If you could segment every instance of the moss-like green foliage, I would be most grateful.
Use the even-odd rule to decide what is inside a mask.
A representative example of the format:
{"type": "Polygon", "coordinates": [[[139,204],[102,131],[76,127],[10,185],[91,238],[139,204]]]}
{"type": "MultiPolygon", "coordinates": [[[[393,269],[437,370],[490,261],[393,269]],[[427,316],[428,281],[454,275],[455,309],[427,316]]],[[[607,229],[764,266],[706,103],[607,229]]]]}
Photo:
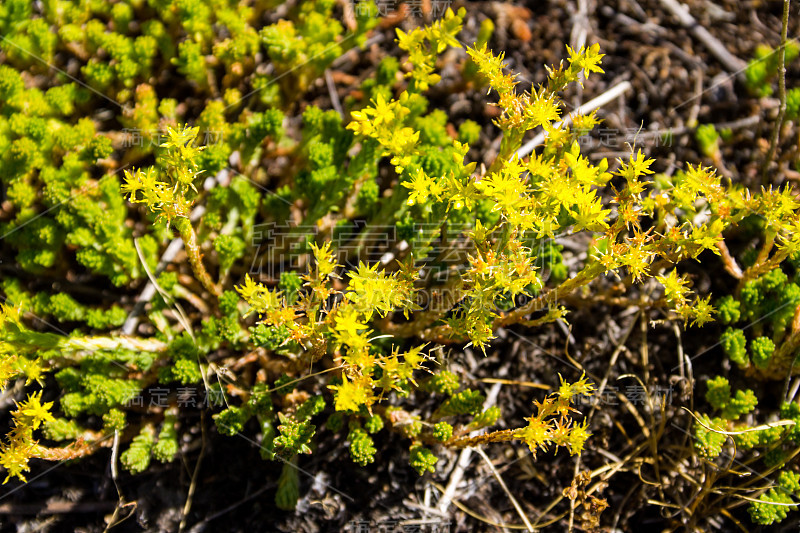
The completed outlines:
{"type": "MultiPolygon", "coordinates": [[[[726,355],[741,368],[754,370],[758,375],[774,379],[782,379],[792,365],[797,342],[791,327],[796,308],[800,301],[800,287],[796,282],[797,269],[791,265],[791,253],[784,251],[779,255],[787,260],[782,264],[773,260],[768,266],[751,264],[747,272],[767,271],[755,279],[751,276],[742,280],[738,298],[730,295],[719,300],[720,317],[722,321],[731,325],[723,334],[720,340],[726,355]],[[747,334],[736,325],[747,326],[747,334]]],[[[756,261],[755,257],[748,257],[749,261],[756,261]]]]}
{"type": "Polygon", "coordinates": [[[437,411],[437,416],[443,417],[470,414],[474,415],[479,413],[486,397],[481,393],[470,389],[465,390],[454,394],[441,405],[437,411]]]}
{"type": "Polygon", "coordinates": [[[707,385],[706,400],[716,409],[722,409],[730,400],[730,394],[731,390],[728,380],[720,376],[708,381],[707,385]]]}
{"type": "Polygon", "coordinates": [[[194,340],[189,335],[184,333],[173,340],[168,346],[167,353],[173,363],[169,366],[162,367],[159,371],[159,377],[160,381],[167,383],[171,381],[176,381],[183,384],[190,384],[199,382],[201,377],[198,358],[199,352],[198,348],[194,340]]]}
{"type": "MultiPolygon", "coordinates": [[[[317,395],[305,401],[297,410],[293,416],[298,420],[303,421],[308,420],[312,417],[320,413],[325,409],[326,403],[324,397],[321,395],[317,395]]],[[[269,400],[269,395],[265,393],[263,397],[265,400],[269,400]]]]}
{"type": "Polygon", "coordinates": [[[706,399],[720,416],[712,418],[705,414],[700,415],[700,420],[695,425],[695,449],[701,456],[711,459],[718,457],[729,438],[735,443],[736,450],[743,451],[761,447],[764,467],[780,469],[777,478],[777,486],[770,489],[750,504],[748,510],[754,523],[766,525],[782,521],[788,512],[796,509],[792,495],[800,496],[800,475],[784,467],[787,457],[784,446],[796,446],[800,433],[797,425],[800,421],[800,404],[784,402],[780,409],[780,417],[789,425],[777,424],[768,424],[755,427],[734,423],[740,416],[751,412],[757,407],[757,399],[751,390],[739,390],[733,395],[728,380],[720,376],[708,381],[706,399]]]}
{"type": "Polygon", "coordinates": [[[214,421],[219,431],[224,434],[232,436],[242,431],[245,423],[249,420],[251,413],[244,407],[232,406],[214,415],[214,421]]]}
{"type": "Polygon", "coordinates": [[[706,398],[714,409],[720,410],[722,418],[729,420],[736,420],[742,415],[751,412],[757,406],[757,400],[752,390],[738,390],[734,396],[731,396],[731,390],[728,380],[720,376],[708,381],[707,386],[706,398]]]}
{"type": "Polygon", "coordinates": [[[746,339],[743,331],[739,329],[728,328],[723,334],[720,341],[726,355],[739,366],[746,366],[749,362],[749,358],[746,349],[746,339]]]}
{"type": "Polygon", "coordinates": [[[350,454],[353,461],[357,464],[364,466],[374,462],[376,450],[373,439],[366,430],[356,425],[350,427],[348,435],[348,440],[350,444],[350,454]]]}
{"type": "Polygon", "coordinates": [[[717,302],[717,309],[719,321],[724,324],[729,324],[737,322],[741,315],[740,306],[740,302],[730,295],[726,295],[717,302]]]}
{"type": "Polygon", "coordinates": [[[56,418],[45,425],[44,430],[44,434],[47,439],[55,441],[61,441],[78,438],[82,434],[83,430],[79,425],[77,421],[73,419],[56,418]]]}
{"type": "Polygon", "coordinates": [[[110,410],[102,416],[103,424],[104,431],[122,431],[126,424],[126,416],[124,411],[115,408],[110,410]]]}
{"type": "Polygon", "coordinates": [[[491,406],[482,412],[476,415],[468,425],[468,428],[472,431],[492,426],[499,420],[502,413],[498,406],[491,406]]]}
{"type": "Polygon", "coordinates": [[[220,268],[223,272],[227,272],[235,262],[243,256],[246,248],[245,242],[237,236],[224,234],[219,236],[214,242],[214,246],[219,258],[220,268]]]}
{"type": "Polygon", "coordinates": [[[240,300],[237,294],[233,291],[224,291],[219,300],[219,306],[221,314],[228,316],[238,316],[238,307],[240,300]]]}
{"type": "Polygon", "coordinates": [[[435,471],[435,465],[438,461],[438,458],[434,455],[430,449],[418,444],[414,444],[410,449],[410,465],[421,475],[428,471],[433,472],[435,471]]]}
{"type": "Polygon", "coordinates": [[[157,441],[153,449],[153,457],[162,462],[169,462],[173,461],[178,452],[177,411],[170,411],[165,415],[160,432],[159,432],[157,441]]]}
{"type": "Polygon", "coordinates": [[[155,437],[155,432],[152,426],[146,424],[133,440],[128,448],[120,456],[120,461],[124,468],[133,473],[140,473],[147,469],[150,463],[154,445],[155,437]]]}
{"type": "Polygon", "coordinates": [[[435,424],[432,431],[432,435],[434,439],[440,442],[445,442],[451,438],[453,434],[453,427],[446,422],[442,421],[435,424]]]}
{"type": "Polygon", "coordinates": [[[699,147],[701,153],[707,157],[715,158],[719,156],[719,135],[713,124],[705,124],[698,126],[696,132],[696,137],[699,147]]]}
{"type": "MultiPolygon", "coordinates": [[[[241,405],[232,405],[214,415],[215,424],[221,433],[231,436],[243,431],[245,424],[254,416],[267,420],[272,413],[272,402],[269,393],[264,385],[257,385],[251,392],[249,399],[241,405]]],[[[305,413],[312,413],[300,419],[304,421],[324,408],[324,401],[318,396],[307,401],[301,409],[305,409],[305,413]]]]}
{"type": "Polygon", "coordinates": [[[470,145],[477,142],[480,136],[481,128],[477,122],[467,119],[459,126],[458,133],[458,141],[470,145]]]}
{"type": "Polygon", "coordinates": [[[423,381],[421,385],[425,390],[441,394],[450,395],[454,394],[460,388],[460,381],[457,375],[449,371],[440,371],[423,381]]]}
{"type": "Polygon", "coordinates": [[[263,347],[270,350],[277,350],[289,337],[289,330],[284,327],[270,327],[263,324],[259,324],[250,330],[251,336],[251,341],[257,346],[263,347]]]}
{"type": "Polygon", "coordinates": [[[280,425],[278,425],[279,434],[273,441],[274,447],[279,455],[286,457],[291,457],[299,453],[312,453],[309,444],[316,430],[315,426],[310,424],[308,420],[297,421],[292,417],[279,413],[280,425]]]}
{"type": "Polygon", "coordinates": [[[384,426],[384,422],[381,416],[376,414],[368,417],[364,422],[364,427],[369,434],[374,434],[382,430],[384,426]]]}
{"type": "MultiPolygon", "coordinates": [[[[773,92],[772,82],[778,74],[779,56],[776,49],[772,49],[766,45],[759,45],[756,49],[754,59],[748,62],[745,72],[745,78],[747,87],[753,95],[760,97],[770,96],[773,92]]],[[[786,64],[792,62],[800,53],[800,47],[793,41],[787,41],[785,51],[785,60],[786,64]]]]}
{"type": "Polygon", "coordinates": [[[753,502],[748,509],[750,516],[754,523],[765,525],[769,525],[781,521],[786,518],[788,510],[789,511],[798,509],[796,505],[791,505],[794,501],[789,494],[779,490],[769,489],[769,491],[760,497],[758,502],[753,502]]]}
{"type": "Polygon", "coordinates": [[[797,506],[792,504],[796,502],[792,497],[800,497],[800,474],[788,471],[782,471],[778,478],[778,484],[776,488],[770,488],[766,493],[759,497],[759,501],[752,502],[748,510],[754,523],[768,525],[782,521],[787,516],[787,512],[797,510],[797,506]]]}
{"type": "Polygon", "coordinates": [[[90,328],[105,330],[122,325],[127,317],[127,312],[118,305],[113,305],[109,308],[91,307],[81,303],[67,293],[59,293],[51,295],[41,292],[34,294],[27,290],[19,279],[13,278],[7,278],[0,282],[0,287],[5,294],[8,302],[34,313],[41,318],[48,317],[61,322],[85,322],[90,328]]]}
{"type": "Polygon", "coordinates": [[[134,380],[118,378],[111,378],[103,373],[96,373],[85,371],[80,374],[78,391],[68,393],[61,398],[60,405],[64,413],[70,417],[75,417],[83,413],[98,415],[105,414],[111,408],[125,405],[138,395],[141,389],[141,385],[134,380]]]}
{"type": "Polygon", "coordinates": [[[800,405],[795,402],[785,402],[781,404],[779,412],[781,419],[794,421],[796,423],[789,430],[787,437],[791,444],[800,444],[800,405]]]}
{"type": "Polygon", "coordinates": [[[800,116],[800,88],[795,87],[787,91],[786,100],[786,120],[791,120],[796,121],[800,116]]]}
{"type": "Polygon", "coordinates": [[[764,369],[768,367],[771,358],[775,350],[775,346],[772,340],[767,337],[759,337],[752,340],[750,344],[750,350],[753,363],[757,368],[764,369]]]}
{"type": "Polygon", "coordinates": [[[724,420],[720,418],[711,419],[706,415],[702,415],[701,420],[703,424],[697,424],[695,431],[695,447],[699,454],[705,457],[713,458],[719,456],[727,437],[721,432],[725,431],[724,420]]]}
{"type": "Polygon", "coordinates": [[[779,475],[778,480],[778,484],[780,488],[792,493],[796,494],[800,493],[800,473],[793,472],[789,471],[784,471],[779,475]]]}

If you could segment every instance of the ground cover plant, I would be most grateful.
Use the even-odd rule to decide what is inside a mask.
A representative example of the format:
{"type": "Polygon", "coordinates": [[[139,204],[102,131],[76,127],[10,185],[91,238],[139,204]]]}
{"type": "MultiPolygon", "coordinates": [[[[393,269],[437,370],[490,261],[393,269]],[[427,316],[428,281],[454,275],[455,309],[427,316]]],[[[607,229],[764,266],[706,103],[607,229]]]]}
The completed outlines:
{"type": "Polygon", "coordinates": [[[630,530],[654,522],[671,529],[743,528],[776,524],[792,516],[800,491],[796,356],[800,347],[800,200],[787,180],[797,163],[797,95],[782,72],[798,51],[788,40],[788,20],[777,44],[759,46],[741,67],[740,91],[758,102],[778,94],[778,112],[758,154],[748,164],[729,160],[738,124],[701,121],[698,109],[684,135],[698,150],[690,154],[672,143],[680,131],[633,132],[611,157],[593,153],[586,141],[607,127],[596,109],[576,110],[570,100],[610,73],[601,42],[561,42],[532,82],[502,41],[530,41],[530,8],[492,3],[495,17],[476,17],[460,4],[348,2],[121,1],[32,3],[13,0],[0,6],[0,294],[0,379],[6,428],[0,446],[9,525],[201,531],[245,503],[257,502],[259,513],[229,527],[306,530],[422,525],[430,530],[505,527],[597,530],[618,525],[630,530]],[[416,516],[387,504],[359,506],[324,465],[363,483],[422,486],[426,495],[413,499],[416,516]],[[457,486],[472,453],[484,458],[505,511],[473,512],[457,486]],[[53,468],[94,470],[92,487],[46,485],[52,504],[25,508],[38,479],[53,468]],[[196,502],[214,499],[213,473],[224,464],[232,487],[245,480],[249,495],[210,514],[196,502]],[[80,500],[88,489],[95,495],[94,519],[60,517],[58,499],[80,500]],[[591,351],[601,313],[613,318],[612,350],[591,351]],[[522,353],[510,336],[531,343],[564,334],[554,360],[539,348],[522,353]],[[487,453],[505,454],[519,481],[511,490],[487,453]],[[686,356],[684,339],[717,358],[701,370],[686,356]],[[647,334],[670,337],[663,355],[647,334]],[[139,492],[155,485],[167,504],[139,492]],[[482,116],[457,111],[458,106],[483,110],[482,116]],[[662,141],[650,155],[647,139],[662,141]]]}

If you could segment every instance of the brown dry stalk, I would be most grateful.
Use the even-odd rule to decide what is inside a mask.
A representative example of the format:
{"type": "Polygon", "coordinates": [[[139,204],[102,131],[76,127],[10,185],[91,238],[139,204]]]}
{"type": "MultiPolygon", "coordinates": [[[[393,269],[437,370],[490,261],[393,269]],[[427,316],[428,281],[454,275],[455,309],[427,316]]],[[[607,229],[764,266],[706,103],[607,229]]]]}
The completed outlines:
{"type": "Polygon", "coordinates": [[[471,437],[467,435],[459,437],[452,438],[445,443],[446,447],[457,448],[470,447],[484,444],[510,441],[514,439],[516,435],[516,430],[509,429],[507,430],[502,430],[471,437]]]}
{"type": "Polygon", "coordinates": [[[36,444],[32,449],[31,456],[32,457],[49,461],[64,461],[88,456],[94,453],[101,447],[106,446],[110,446],[112,442],[107,442],[106,435],[105,436],[98,432],[85,432],[86,436],[82,436],[70,444],[64,447],[48,447],[36,444]]]}
{"type": "Polygon", "coordinates": [[[783,261],[790,256],[788,248],[783,248],[774,253],[773,256],[767,259],[762,262],[758,262],[746,270],[739,281],[735,294],[739,294],[742,288],[750,281],[754,280],[778,267],[783,261]]]}
{"type": "Polygon", "coordinates": [[[723,263],[726,270],[729,273],[736,279],[742,279],[743,273],[741,269],[731,254],[723,239],[717,242],[717,247],[720,252],[723,263]]]}

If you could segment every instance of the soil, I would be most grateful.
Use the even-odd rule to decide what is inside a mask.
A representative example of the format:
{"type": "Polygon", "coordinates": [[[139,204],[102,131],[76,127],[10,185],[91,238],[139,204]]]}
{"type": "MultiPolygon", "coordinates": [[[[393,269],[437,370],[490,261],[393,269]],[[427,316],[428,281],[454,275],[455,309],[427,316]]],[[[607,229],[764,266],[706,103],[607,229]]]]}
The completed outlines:
{"type": "MultiPolygon", "coordinates": [[[[546,531],[587,530],[617,531],[686,530],[684,508],[694,507],[695,527],[708,531],[756,531],[746,512],[746,501],[732,497],[697,497],[705,472],[715,467],[691,455],[690,410],[702,410],[705,378],[726,374],[736,389],[741,384],[754,389],[764,409],[775,407],[785,384],[749,381],[730,368],[717,343],[721,329],[713,324],[702,329],[675,327],[659,312],[613,305],[584,307],[578,300],[570,303],[569,329],[553,324],[533,330],[518,327],[502,330],[485,355],[465,347],[449,346],[444,353],[448,368],[460,375],[465,385],[487,391],[499,387],[497,405],[504,407],[500,427],[519,427],[546,392],[523,383],[557,386],[559,373],[567,380],[578,379],[583,371],[597,384],[607,377],[607,388],[590,422],[593,436],[576,469],[576,458],[562,451],[532,455],[524,445],[494,445],[485,450],[507,492],[481,456],[473,453],[446,513],[436,512],[443,488],[451,482],[460,451],[438,449],[437,474],[419,477],[408,464],[408,453],[400,439],[378,434],[376,462],[364,468],[354,466],[340,436],[322,431],[314,455],[300,457],[300,501],[296,511],[280,511],[273,502],[281,465],[261,460],[255,440],[219,436],[210,417],[199,410],[185,415],[180,424],[188,437],[179,460],[135,476],[120,471],[116,485],[111,478],[109,450],[74,464],[35,465],[27,485],[7,484],[0,505],[0,524],[5,531],[103,531],[121,496],[130,505],[120,510],[115,531],[178,531],[187,497],[191,502],[184,532],[305,531],[495,531],[526,528],[508,495],[512,495],[533,525],[546,531]],[[570,500],[563,495],[579,471],[609,470],[591,481],[592,496],[605,499],[609,507],[597,516],[578,504],[571,519],[570,500]],[[667,398],[651,407],[635,390],[664,391],[667,398]],[[510,380],[498,386],[486,379],[510,380]]],[[[687,161],[720,167],[724,176],[749,186],[759,183],[761,165],[778,106],[777,99],[750,96],[740,73],[730,71],[657,0],[581,1],[556,0],[529,2],[454,2],[467,8],[464,41],[474,38],[482,20],[489,16],[497,26],[489,48],[506,51],[506,58],[523,83],[545,81],[545,66],[566,58],[564,43],[572,43],[583,28],[588,43],[600,42],[605,73],[568,92],[565,101],[576,107],[624,80],[633,85],[625,95],[597,112],[605,122],[590,135],[583,149],[592,159],[624,157],[633,142],[657,161],[655,171],[673,173],[687,161]],[[721,158],[713,161],[700,153],[693,131],[696,124],[732,125],[731,137],[721,144],[721,158]],[[674,131],[668,143],[660,134],[674,131]],[[578,11],[586,3],[585,18],[578,11]]],[[[779,45],[782,1],[688,0],[686,4],[697,22],[743,63],[752,58],[757,44],[779,45]]],[[[489,160],[499,134],[491,124],[492,112],[482,91],[448,94],[446,74],[441,86],[430,94],[433,104],[450,109],[454,121],[470,118],[484,122],[484,141],[472,151],[489,160]]],[[[392,43],[395,27],[387,23],[376,32],[384,37],[364,52],[350,53],[336,66],[341,73],[361,76],[386,53],[399,53],[392,43]]],[[[728,291],[733,281],[710,253],[690,268],[696,286],[728,291]]],[[[783,162],[770,170],[770,184],[782,185],[800,176],[789,162],[797,157],[797,129],[792,125],[781,135],[783,162]]],[[[323,79],[310,93],[318,105],[331,107],[329,93],[323,79]]],[[[800,60],[787,68],[787,88],[800,84],[800,60]]],[[[778,530],[796,530],[800,521],[791,513],[778,530]]],[[[407,28],[421,21],[396,16],[397,26],[407,28]]],[[[335,88],[342,99],[354,88],[339,81],[335,88]]],[[[790,18],[789,36],[798,36],[798,17],[790,18]]],[[[576,485],[579,503],[586,487],[576,485]]],[[[735,485],[734,475],[719,482],[735,485]]]]}

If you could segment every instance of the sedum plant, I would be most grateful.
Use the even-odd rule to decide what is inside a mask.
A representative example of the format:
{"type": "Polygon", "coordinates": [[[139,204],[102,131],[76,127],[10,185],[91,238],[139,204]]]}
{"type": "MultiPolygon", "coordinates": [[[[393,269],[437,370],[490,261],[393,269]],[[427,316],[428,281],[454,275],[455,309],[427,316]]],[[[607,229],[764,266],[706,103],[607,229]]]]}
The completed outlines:
{"type": "MultiPolygon", "coordinates": [[[[773,94],[773,88],[772,84],[778,74],[778,65],[779,61],[778,50],[763,44],[756,48],[753,59],[749,61],[744,72],[745,76],[745,81],[748,91],[755,96],[760,97],[766,97],[773,94]]],[[[787,65],[791,62],[795,60],[800,53],[800,47],[793,41],[786,42],[785,55],[785,61],[787,65]]]]}
{"type": "MultiPolygon", "coordinates": [[[[480,166],[470,146],[480,139],[476,122],[466,121],[452,129],[447,114],[432,105],[431,88],[441,81],[440,55],[462,47],[459,37],[465,12],[450,12],[431,25],[396,33],[401,58],[385,57],[342,114],[297,101],[344,48],[344,26],[325,23],[334,1],[304,2],[286,11],[288,19],[257,29],[265,4],[175,2],[91,4],[84,11],[45,3],[34,18],[27,2],[11,2],[1,8],[0,26],[14,38],[42,41],[40,53],[69,53],[81,60],[84,86],[29,87],[19,71],[34,67],[25,55],[9,54],[11,66],[0,66],[0,136],[10,208],[3,208],[4,249],[25,274],[2,282],[6,301],[0,315],[0,383],[28,390],[0,447],[0,462],[10,476],[24,477],[31,459],[67,459],[94,453],[114,433],[124,443],[120,461],[131,472],[145,471],[154,459],[168,463],[180,453],[182,389],[200,387],[221,434],[258,433],[262,458],[283,463],[275,500],[281,508],[293,508],[300,493],[295,465],[315,449],[320,428],[344,434],[351,458],[360,466],[376,462],[375,434],[392,432],[408,444],[410,465],[421,475],[435,469],[438,449],[513,441],[537,451],[561,447],[579,455],[591,435],[572,404],[595,389],[583,376],[537,402],[526,422],[510,420],[440,363],[436,346],[467,343],[486,353],[500,327],[536,328],[568,317],[568,299],[600,290],[609,277],[621,278],[626,289],[652,278],[662,287],[658,302],[673,318],[698,327],[710,322],[716,313],[708,295],[695,294],[677,264],[719,251],[723,231],[755,215],[766,219],[773,245],[745,276],[754,281],[799,249],[797,204],[790,190],[751,192],[722,182],[711,169],[692,166],[672,177],[654,176],[653,162],[638,149],[615,163],[589,161],[577,140],[600,122],[594,113],[564,123],[563,90],[601,71],[599,45],[570,50],[541,86],[523,87],[483,40],[461,52],[461,76],[471,84],[483,84],[500,114],[494,124],[503,138],[494,160],[480,166]],[[86,282],[103,280],[138,292],[151,282],[155,295],[136,309],[127,299],[112,303],[63,291],[37,290],[36,275],[65,279],[78,269],[86,282]],[[122,106],[118,120],[128,131],[96,131],[95,121],[73,117],[110,98],[122,106]],[[567,268],[554,238],[587,234],[586,258],[567,268]],[[166,68],[198,99],[178,103],[152,74],[166,68]],[[539,127],[548,133],[543,147],[526,159],[516,156],[527,133],[539,127]],[[49,313],[69,334],[43,331],[30,313],[49,313]],[[270,57],[275,79],[252,64],[254,50],[270,57]],[[135,400],[168,390],[163,404],[135,407],[135,400]],[[159,259],[180,236],[185,259],[159,259]],[[139,26],[131,22],[150,10],[160,15],[139,26]],[[148,142],[121,150],[135,133],[148,142]],[[59,25],[54,39],[40,28],[59,25]]],[[[360,43],[374,21],[362,12],[346,31],[360,43]]]]}
{"type": "Polygon", "coordinates": [[[796,320],[797,308],[800,303],[800,287],[790,280],[781,267],[777,267],[757,279],[744,283],[738,296],[727,296],[719,300],[720,320],[728,325],[721,337],[721,343],[724,351],[731,361],[745,371],[770,379],[782,379],[797,372],[794,368],[795,355],[800,342],[796,320]],[[756,322],[746,332],[740,327],[756,322]]]}
{"type": "MultiPolygon", "coordinates": [[[[749,497],[748,511],[753,523],[767,525],[779,522],[786,518],[788,512],[796,510],[795,498],[800,496],[798,483],[800,476],[789,464],[800,435],[800,404],[784,401],[779,411],[780,420],[756,425],[741,420],[757,408],[758,401],[752,390],[739,390],[733,394],[728,380],[723,377],[716,377],[707,382],[706,400],[718,414],[712,418],[705,414],[701,415],[695,428],[695,448],[700,456],[713,461],[722,455],[726,464],[740,452],[747,468],[757,460],[764,463],[759,478],[773,474],[774,482],[757,492],[755,497],[749,497]],[[756,455],[757,459],[744,459],[748,456],[756,455]]],[[[740,487],[743,493],[756,490],[751,480],[740,487]]]]}
{"type": "MultiPolygon", "coordinates": [[[[797,374],[797,357],[800,340],[800,288],[796,283],[797,253],[792,247],[783,245],[780,231],[769,217],[761,218],[751,217],[745,220],[738,232],[732,232],[727,240],[740,246],[743,240],[747,245],[737,261],[723,242],[720,248],[727,271],[737,280],[733,292],[716,300],[717,317],[723,328],[719,344],[734,368],[749,378],[763,381],[790,380],[797,374]]],[[[793,464],[793,451],[797,445],[800,406],[790,395],[770,410],[769,403],[761,407],[753,390],[740,390],[733,394],[728,379],[718,376],[708,381],[706,399],[717,416],[702,414],[695,428],[695,448],[700,456],[713,460],[722,455],[726,464],[731,458],[749,464],[758,461],[764,464],[759,470],[760,477],[773,480],[768,487],[749,496],[748,510],[753,523],[767,525],[783,521],[789,511],[796,510],[794,483],[798,475],[793,464]]],[[[768,190],[763,192],[764,196],[772,195],[772,202],[796,209],[796,200],[785,192],[778,193],[768,190]]],[[[750,493],[756,490],[752,482],[742,484],[739,488],[750,493]]]]}

